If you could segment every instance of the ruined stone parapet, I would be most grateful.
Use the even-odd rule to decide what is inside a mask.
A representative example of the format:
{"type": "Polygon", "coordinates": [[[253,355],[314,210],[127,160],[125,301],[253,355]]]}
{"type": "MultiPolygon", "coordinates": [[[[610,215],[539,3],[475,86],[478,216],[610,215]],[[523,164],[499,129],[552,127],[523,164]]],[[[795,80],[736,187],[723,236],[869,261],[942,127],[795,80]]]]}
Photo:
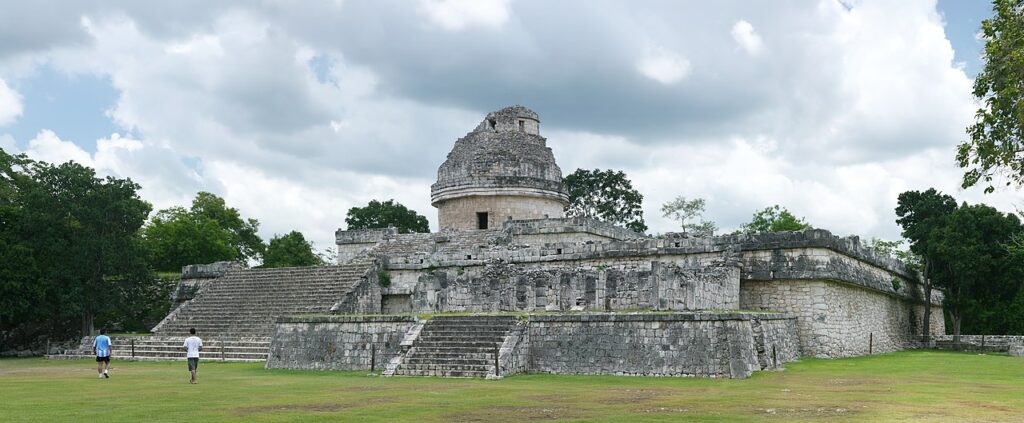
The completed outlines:
{"type": "Polygon", "coordinates": [[[583,217],[562,218],[509,220],[504,223],[503,229],[513,237],[513,242],[517,244],[536,245],[545,243],[628,240],[644,238],[645,235],[599,220],[583,217]]]}
{"type": "Polygon", "coordinates": [[[363,254],[373,247],[384,241],[396,239],[400,236],[397,228],[390,227],[388,228],[378,228],[347,230],[336,230],[337,264],[343,264],[349,262],[354,258],[363,254]]]}
{"type": "Polygon", "coordinates": [[[189,279],[193,279],[216,278],[222,276],[230,270],[237,269],[242,269],[246,266],[238,262],[228,261],[221,261],[208,264],[196,264],[183,266],[180,277],[182,280],[189,279]]]}
{"type": "Polygon", "coordinates": [[[374,228],[366,229],[344,230],[340,229],[336,231],[336,244],[357,244],[376,243],[388,239],[393,239],[399,236],[398,228],[390,227],[388,228],[374,228]]]}

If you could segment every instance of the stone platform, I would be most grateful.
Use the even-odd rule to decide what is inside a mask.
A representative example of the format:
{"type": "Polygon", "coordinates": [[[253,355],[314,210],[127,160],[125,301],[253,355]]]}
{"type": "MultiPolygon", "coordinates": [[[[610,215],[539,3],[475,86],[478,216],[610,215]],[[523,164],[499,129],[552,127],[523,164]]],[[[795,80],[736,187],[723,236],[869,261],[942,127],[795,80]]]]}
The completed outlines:
{"type": "Polygon", "coordinates": [[[755,371],[777,369],[801,356],[796,318],[789,314],[730,312],[592,313],[441,315],[426,320],[408,316],[355,316],[289,317],[280,319],[271,345],[267,368],[358,370],[384,369],[384,374],[397,376],[502,377],[519,373],[531,373],[746,378],[755,371]]]}

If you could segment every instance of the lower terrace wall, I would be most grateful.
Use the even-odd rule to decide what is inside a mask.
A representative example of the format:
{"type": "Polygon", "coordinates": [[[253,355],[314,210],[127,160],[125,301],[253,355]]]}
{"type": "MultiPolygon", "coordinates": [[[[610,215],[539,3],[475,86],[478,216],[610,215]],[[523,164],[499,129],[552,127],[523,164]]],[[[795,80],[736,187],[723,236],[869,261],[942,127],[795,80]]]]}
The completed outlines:
{"type": "MultiPolygon", "coordinates": [[[[827,358],[847,357],[895,351],[916,345],[917,334],[921,331],[924,305],[898,296],[840,282],[820,280],[779,280],[763,281],[743,280],[740,289],[740,308],[746,310],[766,310],[786,312],[797,316],[799,336],[804,355],[827,358]]],[[[931,325],[932,334],[944,334],[944,324],[941,307],[933,306],[931,325]]]]}
{"type": "MultiPolygon", "coordinates": [[[[500,350],[501,376],[522,373],[594,374],[746,378],[754,371],[781,368],[783,364],[801,357],[795,317],[776,313],[645,313],[641,314],[552,314],[532,315],[511,330],[500,350]]],[[[371,353],[376,352],[376,368],[381,369],[401,352],[400,343],[417,321],[411,316],[339,316],[335,317],[285,317],[278,320],[266,367],[315,370],[370,370],[371,353]]]]}
{"type": "Polygon", "coordinates": [[[284,317],[279,319],[271,343],[266,368],[277,368],[319,370],[371,370],[371,361],[375,361],[376,369],[380,370],[394,357],[400,353],[400,344],[407,330],[415,324],[415,318],[410,316],[368,316],[352,317],[330,316],[326,317],[284,317]]]}
{"type": "Polygon", "coordinates": [[[746,378],[754,371],[776,367],[800,357],[795,318],[779,314],[740,313],[555,315],[535,315],[530,317],[529,328],[530,371],[535,373],[604,374],[650,376],[674,376],[746,378]],[[764,354],[775,350],[775,361],[764,354]]]}

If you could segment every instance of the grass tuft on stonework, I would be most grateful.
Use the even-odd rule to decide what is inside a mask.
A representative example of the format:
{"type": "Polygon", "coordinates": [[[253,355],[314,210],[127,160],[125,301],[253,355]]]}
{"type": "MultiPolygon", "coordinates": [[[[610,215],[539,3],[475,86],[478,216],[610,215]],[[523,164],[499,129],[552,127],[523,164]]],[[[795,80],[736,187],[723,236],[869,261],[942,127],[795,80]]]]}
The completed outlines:
{"type": "Polygon", "coordinates": [[[421,422],[554,420],[563,421],[715,421],[732,422],[791,421],[1018,421],[1024,413],[1024,358],[934,351],[908,351],[896,353],[840,360],[803,359],[778,372],[759,372],[744,380],[538,375],[519,375],[496,381],[457,379],[368,377],[366,372],[334,372],[267,370],[261,364],[200,361],[198,385],[189,385],[185,362],[112,362],[111,379],[97,379],[93,360],[2,359],[0,365],[0,415],[5,422],[34,421],[174,422],[257,421],[412,421],[421,422]]]}

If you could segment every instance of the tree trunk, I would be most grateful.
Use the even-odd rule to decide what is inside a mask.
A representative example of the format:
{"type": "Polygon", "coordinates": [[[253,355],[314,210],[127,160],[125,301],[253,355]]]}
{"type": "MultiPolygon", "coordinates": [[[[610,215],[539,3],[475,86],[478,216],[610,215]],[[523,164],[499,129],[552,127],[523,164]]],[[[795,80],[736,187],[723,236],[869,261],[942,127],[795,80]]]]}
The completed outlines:
{"type": "Polygon", "coordinates": [[[83,311],[82,326],[82,336],[91,336],[94,331],[94,317],[92,311],[83,311]]]}
{"type": "Polygon", "coordinates": [[[960,330],[962,318],[961,313],[955,311],[952,315],[953,324],[954,328],[953,339],[954,344],[960,344],[960,330]]]}
{"type": "Polygon", "coordinates": [[[931,294],[932,288],[929,277],[929,270],[930,264],[928,258],[924,257],[923,275],[924,287],[924,308],[922,330],[922,339],[926,344],[930,343],[931,338],[930,337],[931,300],[931,294]]]}

